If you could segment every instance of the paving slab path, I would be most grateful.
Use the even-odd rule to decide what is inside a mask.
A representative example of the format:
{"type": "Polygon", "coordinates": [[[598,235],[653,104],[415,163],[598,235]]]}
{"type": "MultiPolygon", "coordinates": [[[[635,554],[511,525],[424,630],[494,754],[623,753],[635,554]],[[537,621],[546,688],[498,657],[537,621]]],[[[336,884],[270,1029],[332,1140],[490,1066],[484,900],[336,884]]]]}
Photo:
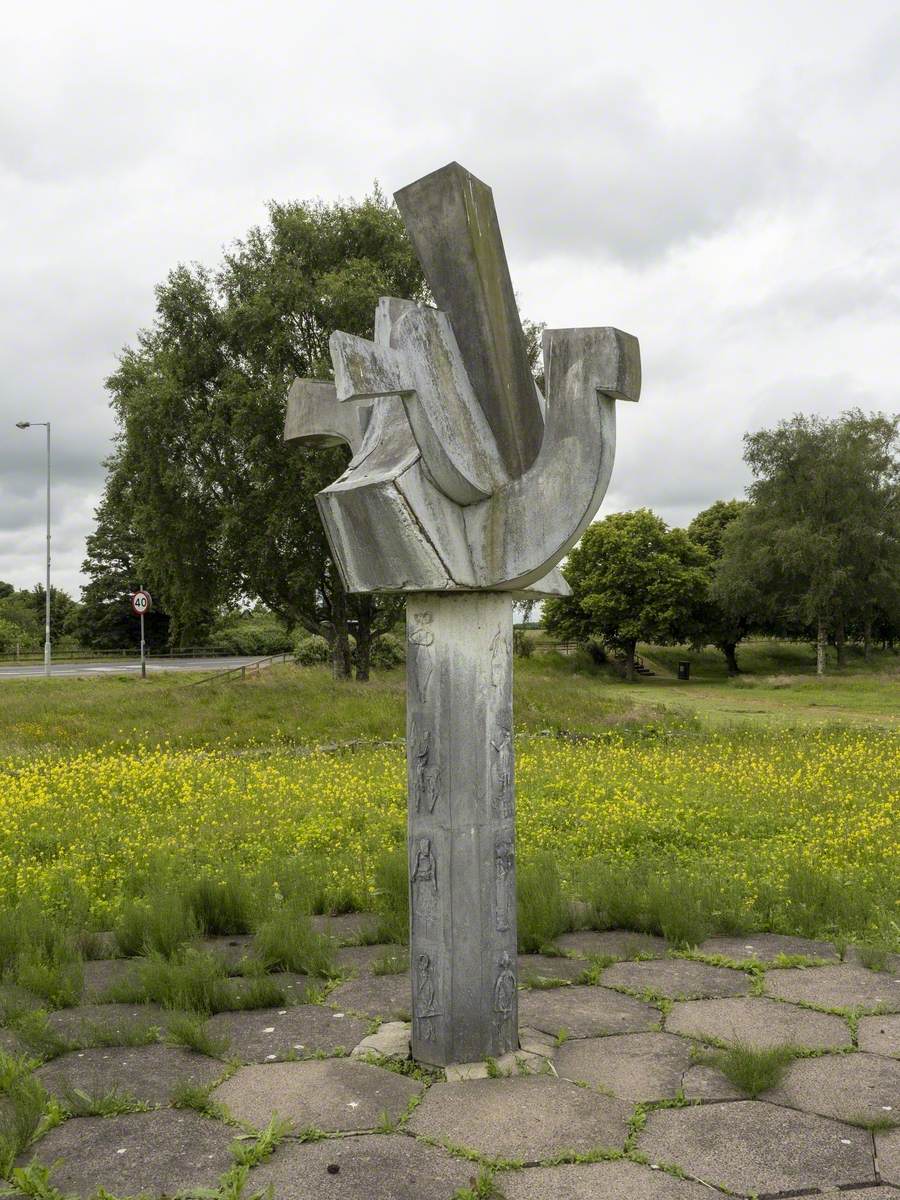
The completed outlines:
{"type": "MultiPolygon", "coordinates": [[[[150,1004],[86,1003],[43,1016],[27,1012],[46,1003],[4,984],[0,991],[0,1050],[20,1057],[20,1070],[33,1070],[38,1095],[59,1097],[63,1121],[23,1149],[17,1163],[55,1164],[50,1181],[64,1196],[167,1199],[180,1192],[226,1196],[237,1153],[257,1147],[259,1160],[247,1173],[246,1194],[271,1192],[274,1200],[452,1200],[489,1168],[505,1200],[693,1200],[731,1194],[766,1199],[812,1194],[836,1200],[900,1200],[900,995],[895,963],[877,973],[850,954],[841,962],[830,945],[768,934],[707,942],[699,949],[716,963],[674,954],[661,940],[610,930],[567,935],[558,941],[565,957],[520,955],[523,988],[519,994],[521,1055],[447,1072],[417,1069],[408,1059],[410,1023],[387,1018],[410,999],[406,972],[381,973],[387,959],[406,962],[403,947],[346,945],[336,951],[343,978],[318,1002],[222,1013],[204,1023],[207,1034],[229,1039],[226,1051],[208,1043],[212,1056],[166,1043],[173,1014],[150,1004]],[[739,1042],[750,1048],[789,1047],[797,1053],[779,1080],[754,1100],[709,1060],[711,1050],[739,1042]],[[286,1123],[273,1149],[262,1133],[277,1114],[286,1123]],[[67,1116],[68,1111],[107,1111],[124,1108],[115,1116],[67,1116]],[[807,965],[788,966],[786,956],[802,956],[807,965]]],[[[372,935],[373,921],[358,914],[319,922],[338,943],[372,935]]],[[[86,997],[138,964],[110,958],[88,965],[86,997]]],[[[206,942],[237,969],[250,940],[237,937],[206,942]]],[[[8,1127],[18,1119],[12,1092],[0,1096],[0,1123],[8,1127]]],[[[243,978],[235,977],[234,1002],[246,1000],[243,978]]]]}

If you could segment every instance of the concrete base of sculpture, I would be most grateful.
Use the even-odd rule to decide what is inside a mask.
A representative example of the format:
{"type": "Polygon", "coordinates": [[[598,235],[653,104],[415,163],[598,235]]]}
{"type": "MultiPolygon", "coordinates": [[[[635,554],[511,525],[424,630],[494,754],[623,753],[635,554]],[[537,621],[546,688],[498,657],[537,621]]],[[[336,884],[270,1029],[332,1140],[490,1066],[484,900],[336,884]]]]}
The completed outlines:
{"type": "Polygon", "coordinates": [[[514,773],[512,710],[512,599],[507,593],[418,594],[407,599],[408,671],[407,750],[409,793],[410,962],[413,1002],[412,1054],[420,1062],[439,1065],[496,1058],[517,1047],[514,773]]]}

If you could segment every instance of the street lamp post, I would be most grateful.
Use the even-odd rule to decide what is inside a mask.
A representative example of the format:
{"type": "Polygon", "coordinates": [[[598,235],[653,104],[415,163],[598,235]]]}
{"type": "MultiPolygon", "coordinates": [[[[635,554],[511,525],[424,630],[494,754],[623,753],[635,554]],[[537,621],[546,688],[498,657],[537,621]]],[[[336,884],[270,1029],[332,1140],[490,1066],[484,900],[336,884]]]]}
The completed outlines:
{"type": "Polygon", "coordinates": [[[51,552],[51,422],[17,422],[17,428],[26,429],[33,427],[46,427],[47,476],[46,489],[46,574],[44,672],[48,677],[51,673],[51,589],[50,578],[51,552]]]}

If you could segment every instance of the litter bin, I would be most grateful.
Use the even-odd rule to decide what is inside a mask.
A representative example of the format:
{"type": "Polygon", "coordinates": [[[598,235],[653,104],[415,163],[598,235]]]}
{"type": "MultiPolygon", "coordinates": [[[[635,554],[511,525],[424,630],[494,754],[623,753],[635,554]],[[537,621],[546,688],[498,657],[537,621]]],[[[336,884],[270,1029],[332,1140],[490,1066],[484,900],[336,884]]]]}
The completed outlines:
{"type": "Polygon", "coordinates": [[[690,661],[686,660],[678,661],[678,666],[677,675],[678,679],[686,681],[690,679],[690,661]]]}

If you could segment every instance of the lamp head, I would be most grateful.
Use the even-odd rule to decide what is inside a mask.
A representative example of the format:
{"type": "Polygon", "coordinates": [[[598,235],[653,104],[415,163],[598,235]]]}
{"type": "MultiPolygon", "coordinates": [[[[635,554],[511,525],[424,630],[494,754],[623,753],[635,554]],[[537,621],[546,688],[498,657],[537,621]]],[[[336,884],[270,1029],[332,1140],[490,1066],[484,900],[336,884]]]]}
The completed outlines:
{"type": "Polygon", "coordinates": [[[21,421],[16,423],[17,428],[24,429],[29,428],[31,423],[26,421],[21,421]]]}

